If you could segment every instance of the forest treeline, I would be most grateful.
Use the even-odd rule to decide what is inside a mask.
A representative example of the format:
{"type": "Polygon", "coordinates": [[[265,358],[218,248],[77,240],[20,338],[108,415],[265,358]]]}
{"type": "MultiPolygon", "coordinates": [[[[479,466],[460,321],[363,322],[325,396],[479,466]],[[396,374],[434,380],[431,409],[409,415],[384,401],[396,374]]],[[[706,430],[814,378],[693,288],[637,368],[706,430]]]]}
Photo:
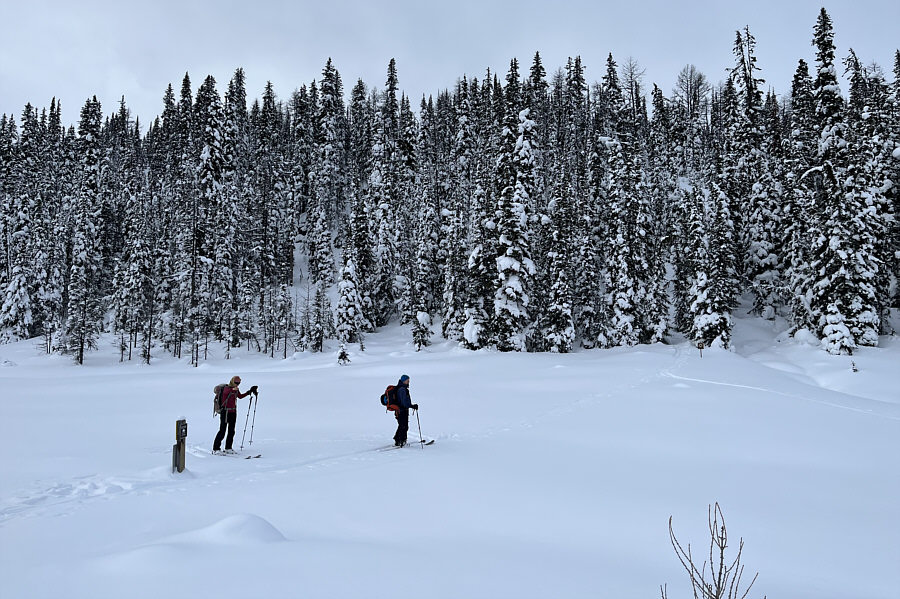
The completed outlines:
{"type": "Polygon", "coordinates": [[[195,93],[186,74],[178,96],[171,85],[165,91],[161,114],[144,129],[123,101],[105,118],[95,97],[83,104],[77,129],[61,122],[61,106],[54,98],[48,110],[27,105],[18,120],[4,114],[0,123],[0,340],[40,339],[47,352],[67,352],[80,364],[104,332],[116,332],[124,359],[144,359],[163,351],[199,363],[214,342],[227,351],[243,344],[276,357],[297,350],[322,351],[330,339],[364,346],[365,335],[395,320],[407,325],[419,349],[439,335],[473,349],[568,352],[578,348],[625,346],[663,341],[676,330],[697,344],[728,346],[739,298],[752,299],[752,310],[767,319],[780,315],[817,336],[830,353],[850,353],[858,346],[877,345],[889,309],[900,307],[900,232],[897,221],[900,174],[900,51],[895,56],[891,83],[881,68],[854,55],[836,59],[831,19],[823,8],[813,28],[814,64],[799,60],[789,94],[766,89],[749,28],[735,32],[734,67],[726,81],[714,86],[693,65],[684,67],[668,97],[655,84],[648,92],[639,63],[608,58],[601,80],[589,85],[579,56],[549,75],[537,53],[527,72],[513,59],[505,76],[460,77],[453,88],[422,99],[416,110],[400,89],[396,63],[391,59],[382,90],[358,80],[346,97],[341,75],[329,59],[319,78],[279,100],[271,83],[249,107],[243,69],[237,69],[222,97],[212,76],[195,93]],[[845,98],[838,82],[842,68],[851,84],[845,98]]]}

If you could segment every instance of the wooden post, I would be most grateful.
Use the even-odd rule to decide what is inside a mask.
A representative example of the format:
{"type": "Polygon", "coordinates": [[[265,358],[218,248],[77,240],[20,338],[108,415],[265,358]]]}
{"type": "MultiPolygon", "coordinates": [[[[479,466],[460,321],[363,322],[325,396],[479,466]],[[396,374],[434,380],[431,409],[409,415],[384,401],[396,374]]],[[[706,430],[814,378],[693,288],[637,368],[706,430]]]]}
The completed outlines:
{"type": "Polygon", "coordinates": [[[704,343],[701,341],[699,341],[697,345],[698,348],[700,353],[700,358],[702,358],[702,351],[704,347],[704,343]]]}
{"type": "Polygon", "coordinates": [[[176,443],[173,447],[172,470],[173,472],[177,470],[180,474],[185,468],[185,441],[187,434],[187,424],[186,420],[176,420],[176,443]]]}

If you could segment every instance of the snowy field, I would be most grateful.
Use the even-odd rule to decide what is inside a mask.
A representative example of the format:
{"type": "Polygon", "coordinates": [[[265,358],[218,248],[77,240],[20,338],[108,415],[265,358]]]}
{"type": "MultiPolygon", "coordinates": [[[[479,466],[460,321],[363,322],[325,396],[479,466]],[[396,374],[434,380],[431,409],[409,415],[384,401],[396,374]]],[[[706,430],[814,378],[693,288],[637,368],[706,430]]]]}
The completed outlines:
{"type": "MultiPolygon", "coordinates": [[[[692,597],[689,583],[668,541],[669,516],[680,539],[702,556],[708,549],[707,507],[720,502],[733,546],[744,537],[745,582],[760,573],[749,597],[839,599],[898,599],[900,585],[900,339],[883,337],[881,347],[838,358],[775,331],[770,323],[746,318],[737,322],[735,351],[698,351],[683,343],[560,355],[469,352],[443,342],[416,354],[404,329],[393,328],[368,338],[366,353],[352,353],[352,364],[338,367],[334,352],[278,360],[239,352],[229,362],[216,357],[198,368],[162,355],[151,367],[120,363],[111,339],[80,368],[64,357],[42,355],[33,342],[0,346],[0,432],[7,454],[0,471],[0,594],[2,598],[428,598],[657,598],[664,583],[671,599],[692,597]],[[242,452],[264,456],[253,460],[209,455],[218,421],[211,417],[211,387],[235,374],[260,389],[251,446],[242,452]],[[424,437],[438,439],[433,446],[376,451],[391,442],[395,421],[378,405],[378,395],[403,373],[409,374],[424,437]],[[176,419],[188,420],[187,470],[170,473],[176,419]]],[[[249,403],[241,399],[235,447],[239,446],[249,403]]],[[[419,438],[414,416],[409,436],[419,438]]]]}

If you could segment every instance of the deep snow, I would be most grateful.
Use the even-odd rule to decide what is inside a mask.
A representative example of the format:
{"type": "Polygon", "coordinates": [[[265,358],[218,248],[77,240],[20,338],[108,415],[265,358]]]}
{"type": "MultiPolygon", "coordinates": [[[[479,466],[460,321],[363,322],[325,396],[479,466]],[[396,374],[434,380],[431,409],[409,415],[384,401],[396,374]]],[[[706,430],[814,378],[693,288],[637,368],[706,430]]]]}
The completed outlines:
{"type": "MultiPolygon", "coordinates": [[[[229,362],[215,357],[196,369],[162,354],[151,367],[118,361],[112,340],[78,368],[66,357],[42,355],[34,342],[0,346],[0,433],[7,449],[0,476],[0,598],[206,597],[338,597],[511,598],[544,597],[654,598],[665,583],[671,599],[692,595],[668,540],[667,519],[672,516],[677,536],[702,556],[708,547],[707,507],[720,502],[733,546],[744,537],[745,582],[760,572],[750,597],[897,599],[900,586],[900,375],[900,342],[891,337],[850,357],[834,357],[757,319],[737,319],[734,351],[697,350],[684,343],[580,352],[568,355],[470,352],[444,342],[415,353],[406,330],[396,327],[369,337],[365,354],[351,349],[351,364],[338,367],[335,352],[277,360],[239,351],[229,362]],[[218,422],[211,415],[211,388],[235,374],[260,387],[252,444],[243,453],[264,454],[258,461],[208,455],[218,422]],[[411,376],[412,399],[420,404],[421,430],[435,445],[376,452],[391,440],[395,421],[379,406],[378,395],[405,372],[411,376]],[[176,419],[189,420],[187,470],[180,475],[169,472],[176,419]]],[[[240,444],[249,402],[240,401],[236,447],[240,444]]],[[[413,417],[410,437],[419,436],[413,417]]]]}

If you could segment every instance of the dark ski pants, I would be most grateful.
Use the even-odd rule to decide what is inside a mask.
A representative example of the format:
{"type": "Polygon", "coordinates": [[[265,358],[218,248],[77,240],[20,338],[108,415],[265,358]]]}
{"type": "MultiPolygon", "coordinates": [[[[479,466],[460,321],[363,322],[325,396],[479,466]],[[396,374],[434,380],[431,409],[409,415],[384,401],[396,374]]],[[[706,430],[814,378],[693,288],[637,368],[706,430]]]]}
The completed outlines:
{"type": "Polygon", "coordinates": [[[237,410],[225,410],[220,413],[221,418],[220,423],[220,428],[215,438],[213,445],[213,450],[216,451],[220,450],[222,440],[225,439],[225,449],[232,449],[233,440],[235,433],[237,414],[237,410]],[[226,427],[227,429],[227,438],[226,435],[226,427]]]}
{"type": "Polygon", "coordinates": [[[409,408],[400,408],[395,413],[398,424],[397,430],[394,436],[395,443],[400,443],[405,444],[407,440],[408,427],[409,423],[409,408]]]}

